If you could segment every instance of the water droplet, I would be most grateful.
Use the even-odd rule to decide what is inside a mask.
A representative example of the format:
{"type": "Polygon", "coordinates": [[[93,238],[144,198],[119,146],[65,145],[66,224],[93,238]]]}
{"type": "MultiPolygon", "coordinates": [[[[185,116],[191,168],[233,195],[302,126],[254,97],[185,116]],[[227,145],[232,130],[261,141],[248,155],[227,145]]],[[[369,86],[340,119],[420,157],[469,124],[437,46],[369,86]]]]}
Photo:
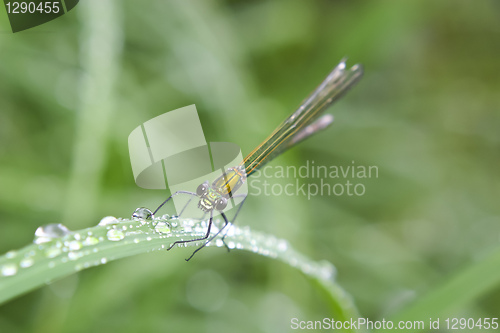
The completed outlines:
{"type": "Polygon", "coordinates": [[[102,257],[100,261],[101,263],[102,264],[106,264],[107,262],[107,258],[103,257],[103,259],[102,257]]]}
{"type": "Polygon", "coordinates": [[[308,275],[312,272],[312,268],[309,264],[305,263],[303,264],[302,264],[300,268],[304,274],[308,275]]]}
{"type": "Polygon", "coordinates": [[[25,268],[27,268],[33,265],[34,261],[32,258],[26,258],[22,260],[21,259],[20,266],[20,267],[25,268]]]}
{"type": "Polygon", "coordinates": [[[15,251],[10,251],[5,254],[6,258],[14,258],[17,254],[17,252],[15,251]]]}
{"type": "Polygon", "coordinates": [[[161,216],[161,219],[164,220],[169,220],[170,219],[170,215],[169,214],[165,214],[161,216]]]}
{"type": "Polygon", "coordinates": [[[5,276],[12,276],[16,274],[17,272],[17,266],[14,264],[6,264],[2,266],[1,271],[2,275],[5,276]]]}
{"type": "Polygon", "coordinates": [[[143,207],[139,207],[141,208],[138,208],[133,212],[132,217],[133,219],[146,220],[150,220],[154,219],[154,216],[152,211],[147,208],[143,207]]]}
{"type": "Polygon", "coordinates": [[[123,239],[124,239],[125,235],[124,234],[121,230],[113,229],[112,229],[108,231],[106,235],[109,241],[119,241],[123,239]]]}
{"type": "Polygon", "coordinates": [[[119,220],[115,218],[117,217],[111,216],[107,216],[103,218],[102,218],[98,224],[99,226],[103,226],[117,224],[119,223],[119,220]]]}
{"type": "Polygon", "coordinates": [[[222,239],[217,239],[216,242],[216,246],[218,247],[222,247],[224,245],[224,241],[223,243],[222,239]]]}
{"type": "Polygon", "coordinates": [[[69,260],[74,260],[78,259],[79,256],[78,255],[76,252],[69,252],[68,255],[69,260]]]}
{"type": "Polygon", "coordinates": [[[49,247],[45,252],[45,255],[49,258],[53,258],[61,254],[61,252],[62,252],[60,248],[56,246],[51,246],[53,247],[49,247]]]}
{"type": "Polygon", "coordinates": [[[170,219],[172,220],[176,220],[180,217],[176,215],[172,215],[170,219]]]}
{"type": "Polygon", "coordinates": [[[141,241],[137,238],[136,238],[132,241],[137,244],[138,243],[141,241]]]}
{"type": "Polygon", "coordinates": [[[227,229],[226,236],[229,237],[233,237],[235,234],[235,229],[230,227],[233,225],[230,225],[228,231],[227,229]]]}
{"type": "Polygon", "coordinates": [[[39,227],[35,232],[35,237],[33,242],[36,244],[40,244],[52,241],[54,238],[58,238],[66,235],[70,233],[67,227],[62,224],[49,224],[39,227]]]}
{"type": "Polygon", "coordinates": [[[326,280],[330,280],[334,278],[336,273],[336,269],[334,265],[327,261],[321,261],[317,271],[317,275],[322,279],[326,280]]]}
{"type": "Polygon", "coordinates": [[[160,233],[169,233],[171,232],[169,223],[163,222],[158,222],[155,227],[155,230],[160,233]]]}
{"type": "Polygon", "coordinates": [[[82,245],[80,242],[75,240],[76,241],[73,241],[69,242],[68,246],[70,250],[71,250],[75,251],[81,249],[82,245]]]}
{"type": "Polygon", "coordinates": [[[277,246],[278,250],[282,252],[287,250],[288,246],[288,245],[287,241],[283,240],[281,240],[279,241],[277,246]]]}
{"type": "Polygon", "coordinates": [[[232,241],[231,241],[227,243],[228,248],[230,249],[234,249],[235,247],[235,243],[232,241]]]}
{"type": "Polygon", "coordinates": [[[83,241],[83,245],[87,246],[91,246],[96,244],[100,241],[95,237],[91,236],[89,236],[83,241]]]}

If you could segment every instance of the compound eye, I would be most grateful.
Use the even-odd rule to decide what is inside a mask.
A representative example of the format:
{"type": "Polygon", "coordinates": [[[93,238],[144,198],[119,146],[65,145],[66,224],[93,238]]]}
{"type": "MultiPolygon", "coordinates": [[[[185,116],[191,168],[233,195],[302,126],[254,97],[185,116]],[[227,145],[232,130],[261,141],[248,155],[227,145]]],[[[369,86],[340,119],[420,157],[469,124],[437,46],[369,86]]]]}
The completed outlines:
{"type": "Polygon", "coordinates": [[[208,189],[208,184],[206,183],[204,183],[199,185],[196,192],[198,196],[202,196],[206,194],[208,189]]]}
{"type": "Polygon", "coordinates": [[[223,197],[219,199],[218,200],[216,204],[216,209],[220,211],[221,211],[225,209],[227,205],[227,199],[223,197]]]}

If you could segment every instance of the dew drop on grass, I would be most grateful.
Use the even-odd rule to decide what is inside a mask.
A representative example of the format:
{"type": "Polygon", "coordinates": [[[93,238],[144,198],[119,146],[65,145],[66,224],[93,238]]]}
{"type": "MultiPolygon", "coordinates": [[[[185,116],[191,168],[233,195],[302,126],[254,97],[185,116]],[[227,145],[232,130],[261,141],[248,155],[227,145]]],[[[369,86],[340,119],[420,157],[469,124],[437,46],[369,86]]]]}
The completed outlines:
{"type": "Polygon", "coordinates": [[[7,258],[14,258],[17,254],[17,252],[15,251],[10,251],[6,253],[5,256],[7,258]]]}
{"type": "Polygon", "coordinates": [[[91,236],[88,236],[83,242],[82,244],[85,246],[91,246],[96,244],[100,241],[95,237],[91,236]]]}
{"type": "Polygon", "coordinates": [[[68,228],[62,224],[48,224],[40,227],[35,231],[35,237],[33,242],[36,244],[41,244],[52,241],[55,237],[56,238],[62,237],[70,233],[68,228]]]}
{"type": "Polygon", "coordinates": [[[155,227],[155,230],[160,233],[170,233],[170,225],[166,222],[161,221],[163,222],[158,222],[155,227]]]}
{"type": "Polygon", "coordinates": [[[279,240],[277,246],[278,251],[281,251],[282,252],[287,250],[288,246],[288,245],[287,241],[283,240],[279,240]]]}
{"type": "Polygon", "coordinates": [[[2,275],[5,276],[12,276],[16,274],[17,272],[17,266],[14,264],[6,264],[2,266],[1,271],[2,275]]]}
{"type": "Polygon", "coordinates": [[[34,261],[33,258],[24,258],[26,259],[21,260],[20,265],[20,267],[25,268],[27,268],[33,265],[34,261]]]}
{"type": "Polygon", "coordinates": [[[132,215],[132,219],[146,220],[150,220],[154,219],[154,216],[152,211],[147,208],[143,207],[140,207],[135,210],[132,215]]]}
{"type": "Polygon", "coordinates": [[[119,223],[119,220],[115,218],[117,217],[111,216],[107,216],[103,218],[102,218],[98,224],[99,226],[103,226],[117,224],[119,223]]]}
{"type": "Polygon", "coordinates": [[[124,239],[125,235],[124,234],[121,230],[114,229],[110,229],[107,233],[106,235],[108,240],[113,241],[119,241],[123,239],[124,239]]]}
{"type": "Polygon", "coordinates": [[[74,240],[74,241],[69,242],[68,246],[70,250],[74,251],[77,250],[78,250],[82,248],[82,244],[78,241],[74,240]]]}
{"type": "Polygon", "coordinates": [[[317,274],[320,278],[326,280],[330,280],[334,278],[336,273],[336,268],[330,262],[326,261],[322,261],[321,263],[320,261],[320,266],[318,267],[317,274]]]}
{"type": "Polygon", "coordinates": [[[56,246],[50,246],[45,252],[46,257],[51,258],[53,258],[57,256],[62,252],[60,248],[56,246]]]}

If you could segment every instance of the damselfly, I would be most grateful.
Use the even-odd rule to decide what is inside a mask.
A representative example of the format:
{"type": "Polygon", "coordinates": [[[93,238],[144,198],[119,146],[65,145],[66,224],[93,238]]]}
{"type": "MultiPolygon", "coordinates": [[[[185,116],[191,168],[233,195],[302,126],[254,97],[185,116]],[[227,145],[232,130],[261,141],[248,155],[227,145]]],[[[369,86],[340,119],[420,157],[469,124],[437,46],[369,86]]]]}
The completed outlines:
{"type": "Polygon", "coordinates": [[[177,241],[170,246],[169,250],[177,244],[207,240],[204,244],[197,249],[193,253],[187,260],[191,259],[195,254],[221,233],[228,225],[229,221],[224,211],[230,199],[241,195],[243,198],[232,220],[236,218],[246,198],[246,194],[234,194],[243,185],[248,177],[261,167],[288,149],[319,131],[328,127],[333,121],[333,115],[322,115],[327,108],[360,80],[364,71],[360,65],[355,65],[349,69],[346,68],[345,60],[342,60],[325,79],[303,102],[298,109],[294,112],[277,127],[272,134],[243,159],[239,165],[229,168],[221,176],[214,180],[211,184],[207,181],[199,185],[196,192],[182,191],[175,192],[157,208],[153,215],[174,196],[180,194],[186,194],[199,198],[198,208],[210,215],[206,234],[202,237],[188,240],[177,241]],[[214,236],[210,237],[214,211],[219,211],[224,220],[224,224],[214,236]]]}

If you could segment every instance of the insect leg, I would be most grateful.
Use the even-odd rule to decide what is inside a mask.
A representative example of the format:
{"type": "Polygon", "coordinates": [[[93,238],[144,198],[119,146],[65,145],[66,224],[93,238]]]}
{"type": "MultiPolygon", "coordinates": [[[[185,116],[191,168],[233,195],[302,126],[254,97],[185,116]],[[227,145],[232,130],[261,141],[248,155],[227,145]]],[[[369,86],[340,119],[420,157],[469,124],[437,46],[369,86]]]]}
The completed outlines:
{"type": "MultiPolygon", "coordinates": [[[[229,223],[229,222],[226,216],[223,212],[221,212],[221,216],[223,216],[225,222],[224,224],[215,235],[211,237],[202,245],[194,251],[190,257],[185,260],[188,261],[199,251],[206,246],[215,238],[220,234],[229,223]]],[[[224,244],[228,249],[229,252],[229,249],[225,243],[224,244]]]]}
{"type": "MultiPolygon", "coordinates": [[[[210,235],[211,228],[213,223],[213,220],[212,213],[209,220],[206,236],[189,240],[185,240],[177,241],[170,245],[170,247],[166,250],[170,250],[177,244],[182,244],[187,243],[194,242],[207,239],[210,235]]],[[[189,258],[190,259],[192,256],[189,258]]]]}

